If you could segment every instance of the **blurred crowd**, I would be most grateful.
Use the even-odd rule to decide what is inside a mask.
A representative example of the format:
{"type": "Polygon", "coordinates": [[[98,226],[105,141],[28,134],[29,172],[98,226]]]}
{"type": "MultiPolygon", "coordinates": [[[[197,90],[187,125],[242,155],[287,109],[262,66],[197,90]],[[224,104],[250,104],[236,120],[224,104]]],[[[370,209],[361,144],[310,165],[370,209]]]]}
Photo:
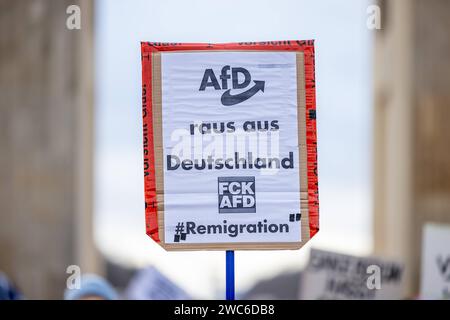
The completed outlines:
{"type": "MultiPolygon", "coordinates": [[[[70,289],[67,288],[62,294],[63,300],[115,300],[119,298],[118,293],[108,281],[102,277],[92,274],[81,275],[80,286],[76,288],[70,289]]],[[[27,298],[23,295],[20,290],[5,274],[0,272],[0,300],[22,300],[27,298]]]]}
{"type": "MultiPolygon", "coordinates": [[[[168,278],[155,267],[150,266],[142,269],[135,270],[125,282],[118,286],[100,275],[88,273],[69,277],[66,283],[66,289],[61,292],[60,299],[69,300],[192,300],[191,296],[175,283],[168,278]]],[[[4,273],[0,271],[0,300],[20,300],[29,299],[13,281],[4,273]]]]}

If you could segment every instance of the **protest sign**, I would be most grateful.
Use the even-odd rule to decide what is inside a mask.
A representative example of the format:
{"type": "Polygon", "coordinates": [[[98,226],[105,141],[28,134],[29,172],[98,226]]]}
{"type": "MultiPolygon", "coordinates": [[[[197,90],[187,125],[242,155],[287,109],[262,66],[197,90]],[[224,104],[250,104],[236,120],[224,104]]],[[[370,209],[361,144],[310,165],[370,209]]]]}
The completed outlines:
{"type": "Polygon", "coordinates": [[[319,229],[314,61],[314,41],[281,41],[274,42],[216,44],[142,43],[142,94],[145,198],[147,234],[167,250],[224,249],[297,249],[306,243],[319,229]]]}
{"type": "Polygon", "coordinates": [[[400,299],[404,298],[404,269],[402,265],[394,261],[389,261],[371,257],[359,257],[314,249],[310,251],[310,259],[308,265],[302,273],[300,279],[299,299],[315,300],[320,299],[359,299],[369,300],[382,299],[400,299]]]}
{"type": "Polygon", "coordinates": [[[421,298],[428,299],[450,299],[450,225],[430,223],[425,225],[423,234],[422,257],[421,286],[421,298]]]}
{"type": "Polygon", "coordinates": [[[153,266],[141,270],[136,273],[131,280],[125,291],[126,298],[132,300],[189,300],[193,298],[188,294],[174,282],[169,279],[153,266]]]}

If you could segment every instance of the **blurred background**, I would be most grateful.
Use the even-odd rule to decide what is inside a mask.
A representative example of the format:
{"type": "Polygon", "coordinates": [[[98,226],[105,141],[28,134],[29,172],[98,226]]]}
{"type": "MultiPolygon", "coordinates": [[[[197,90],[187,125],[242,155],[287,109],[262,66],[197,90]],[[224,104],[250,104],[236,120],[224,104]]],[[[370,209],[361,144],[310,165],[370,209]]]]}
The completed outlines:
{"type": "Polygon", "coordinates": [[[178,296],[211,299],[224,297],[225,252],[165,252],[145,234],[142,142],[140,41],[171,42],[230,42],[299,39],[315,39],[320,213],[320,232],[300,251],[236,252],[236,281],[238,298],[297,299],[300,273],[307,266],[310,248],[363,257],[372,255],[397,261],[405,266],[403,298],[419,295],[423,225],[428,222],[450,223],[450,126],[446,125],[450,118],[450,0],[406,0],[226,1],[152,1],[136,0],[125,2],[106,0],[0,0],[0,268],[28,299],[62,299],[69,273],[67,268],[72,265],[79,266],[82,272],[102,275],[120,292],[128,292],[138,271],[149,267],[177,287],[178,296]]]}

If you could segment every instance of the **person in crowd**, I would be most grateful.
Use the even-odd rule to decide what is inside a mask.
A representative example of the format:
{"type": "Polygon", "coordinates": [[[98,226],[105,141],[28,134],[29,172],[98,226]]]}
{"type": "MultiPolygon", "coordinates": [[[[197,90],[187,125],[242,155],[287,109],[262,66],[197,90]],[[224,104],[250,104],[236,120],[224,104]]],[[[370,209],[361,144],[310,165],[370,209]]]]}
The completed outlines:
{"type": "Polygon", "coordinates": [[[68,288],[65,290],[64,297],[65,300],[114,300],[118,299],[118,295],[115,289],[103,278],[97,275],[91,274],[81,275],[80,287],[71,289],[68,288]]]}
{"type": "Polygon", "coordinates": [[[23,299],[23,295],[21,293],[8,278],[4,273],[0,272],[0,300],[19,300],[23,299]]]}

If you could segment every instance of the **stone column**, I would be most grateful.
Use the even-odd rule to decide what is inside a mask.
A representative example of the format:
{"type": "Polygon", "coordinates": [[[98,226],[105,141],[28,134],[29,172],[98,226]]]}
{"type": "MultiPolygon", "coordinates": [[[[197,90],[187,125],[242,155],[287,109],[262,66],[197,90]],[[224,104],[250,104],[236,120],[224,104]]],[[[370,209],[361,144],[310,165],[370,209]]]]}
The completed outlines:
{"type": "Polygon", "coordinates": [[[93,1],[0,0],[0,270],[4,271],[15,281],[28,298],[61,298],[67,279],[66,269],[68,265],[75,264],[80,266],[83,272],[99,272],[99,265],[93,240],[92,219],[93,107],[93,1]],[[74,4],[81,8],[81,30],[70,30],[66,28],[67,7],[74,4]]]}
{"type": "Polygon", "coordinates": [[[374,122],[374,217],[375,253],[403,260],[406,265],[407,286],[406,293],[410,296],[416,296],[419,290],[422,227],[427,222],[450,223],[450,125],[450,40],[450,0],[392,0],[378,2],[382,7],[382,30],[377,31],[375,40],[374,89],[375,101],[374,122]]]}

